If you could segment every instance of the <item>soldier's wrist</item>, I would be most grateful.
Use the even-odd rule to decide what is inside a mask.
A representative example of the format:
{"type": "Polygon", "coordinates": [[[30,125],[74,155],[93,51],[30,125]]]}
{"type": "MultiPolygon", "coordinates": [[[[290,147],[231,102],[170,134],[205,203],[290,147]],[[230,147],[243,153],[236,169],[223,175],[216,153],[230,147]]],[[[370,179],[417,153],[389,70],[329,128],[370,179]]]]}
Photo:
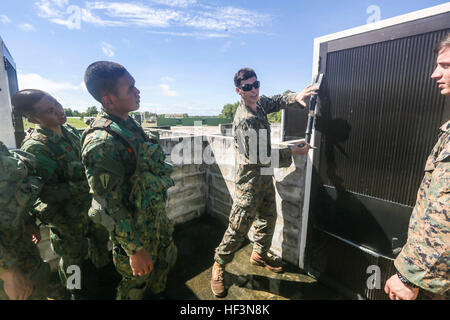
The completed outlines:
{"type": "Polygon", "coordinates": [[[418,286],[416,286],[416,285],[412,283],[408,280],[397,270],[396,269],[396,273],[400,281],[405,285],[409,287],[415,289],[413,288],[418,288],[418,286]]]}
{"type": "Polygon", "coordinates": [[[130,257],[133,256],[143,249],[144,247],[140,245],[137,245],[133,243],[133,244],[126,246],[127,247],[122,246],[122,247],[127,255],[130,257]]]}

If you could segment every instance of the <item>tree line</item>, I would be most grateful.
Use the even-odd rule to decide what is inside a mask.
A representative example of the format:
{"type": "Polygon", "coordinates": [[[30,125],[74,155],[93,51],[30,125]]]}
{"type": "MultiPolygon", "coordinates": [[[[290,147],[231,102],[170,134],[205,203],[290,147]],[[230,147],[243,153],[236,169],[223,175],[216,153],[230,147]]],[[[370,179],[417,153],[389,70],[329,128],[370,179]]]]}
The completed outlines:
{"type": "Polygon", "coordinates": [[[99,113],[97,109],[97,107],[93,106],[91,107],[90,107],[84,112],[80,112],[76,110],[72,110],[71,108],[64,108],[65,113],[67,117],[81,117],[79,118],[88,117],[94,117],[99,113]]]}
{"type": "MultiPolygon", "coordinates": [[[[99,112],[96,106],[90,106],[86,111],[82,112],[76,111],[78,110],[73,110],[70,108],[64,108],[65,113],[67,117],[78,117],[82,118],[87,117],[96,117],[99,112]]],[[[146,118],[150,118],[152,116],[156,116],[156,114],[146,111],[144,114],[146,118]]],[[[137,114],[141,114],[138,112],[132,112],[130,114],[132,115],[137,114]]]]}
{"type": "MultiPolygon", "coordinates": [[[[240,101],[238,101],[232,104],[231,103],[224,105],[222,110],[220,114],[219,115],[220,118],[225,118],[230,119],[233,121],[236,111],[240,104],[240,101]]],[[[281,122],[282,111],[280,110],[279,112],[270,114],[268,116],[268,120],[271,122],[281,122]]],[[[286,90],[283,94],[293,93],[294,92],[290,90],[286,90]]]]}

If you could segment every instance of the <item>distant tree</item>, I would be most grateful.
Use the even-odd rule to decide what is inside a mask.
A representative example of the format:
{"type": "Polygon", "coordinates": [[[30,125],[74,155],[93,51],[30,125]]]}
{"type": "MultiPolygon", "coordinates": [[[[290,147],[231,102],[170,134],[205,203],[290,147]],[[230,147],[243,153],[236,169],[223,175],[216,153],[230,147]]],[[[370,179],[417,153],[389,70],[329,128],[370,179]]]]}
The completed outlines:
{"type": "Polygon", "coordinates": [[[279,111],[279,112],[268,114],[268,118],[269,122],[275,123],[277,122],[281,122],[282,110],[279,111]]]}
{"type": "Polygon", "coordinates": [[[81,113],[79,111],[75,110],[72,111],[72,116],[75,117],[80,117],[81,115],[81,113]]]}
{"type": "Polygon", "coordinates": [[[83,116],[92,117],[96,116],[98,113],[97,107],[96,106],[92,106],[90,107],[86,110],[87,111],[83,113],[83,116]]]}
{"type": "Polygon", "coordinates": [[[240,101],[238,101],[233,104],[226,104],[223,108],[221,114],[220,113],[218,117],[221,118],[226,118],[232,120],[234,119],[234,116],[239,105],[240,105],[240,101]]]}
{"type": "MultiPolygon", "coordinates": [[[[268,119],[269,121],[274,123],[275,122],[281,122],[282,112],[282,110],[280,110],[280,111],[276,113],[272,113],[268,115],[268,119]]],[[[287,90],[283,93],[283,95],[291,93],[295,93],[293,92],[295,91],[287,90]]]]}
{"type": "Polygon", "coordinates": [[[72,117],[73,115],[73,111],[69,108],[64,108],[65,113],[67,117],[72,117]]]}

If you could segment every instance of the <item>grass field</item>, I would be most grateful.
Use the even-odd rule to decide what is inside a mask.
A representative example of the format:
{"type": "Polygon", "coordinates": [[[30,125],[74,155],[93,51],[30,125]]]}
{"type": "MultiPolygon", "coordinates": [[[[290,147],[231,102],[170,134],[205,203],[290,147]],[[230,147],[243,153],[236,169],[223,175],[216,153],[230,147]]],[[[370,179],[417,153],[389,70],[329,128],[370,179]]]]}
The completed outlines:
{"type": "MultiPolygon", "coordinates": [[[[82,129],[86,127],[88,127],[87,126],[82,119],[81,121],[79,118],[68,118],[67,123],[78,129],[82,129]]],[[[34,124],[30,123],[25,118],[23,121],[25,132],[28,128],[33,127],[34,127],[34,124]]]]}
{"type": "MultiPolygon", "coordinates": [[[[221,118],[215,117],[191,117],[180,119],[166,119],[162,117],[158,117],[158,124],[154,123],[150,124],[144,123],[143,127],[164,126],[168,125],[173,126],[194,126],[194,121],[202,121],[203,125],[212,126],[217,126],[222,123],[227,123],[232,122],[228,119],[221,118]]],[[[72,117],[67,119],[67,123],[78,129],[83,129],[87,127],[87,126],[82,119],[72,117]]],[[[28,130],[30,127],[34,127],[34,124],[30,123],[25,119],[23,120],[24,126],[24,131],[28,130]]]]}
{"type": "Polygon", "coordinates": [[[193,116],[182,118],[183,119],[166,118],[163,116],[158,116],[157,121],[157,126],[194,126],[196,121],[202,122],[202,125],[213,126],[218,126],[219,124],[230,123],[231,121],[230,119],[208,116],[193,116]]]}

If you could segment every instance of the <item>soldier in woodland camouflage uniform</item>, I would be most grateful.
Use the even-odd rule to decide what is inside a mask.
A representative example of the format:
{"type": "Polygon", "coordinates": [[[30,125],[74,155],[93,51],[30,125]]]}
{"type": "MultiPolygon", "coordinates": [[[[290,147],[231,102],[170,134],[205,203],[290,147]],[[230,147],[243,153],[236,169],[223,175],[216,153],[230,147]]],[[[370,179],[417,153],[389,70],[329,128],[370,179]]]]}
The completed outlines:
{"type": "Polygon", "coordinates": [[[9,152],[5,145],[0,141],[0,300],[15,299],[47,299],[48,282],[50,277],[50,266],[42,261],[38,248],[32,243],[31,227],[33,223],[28,213],[36,199],[42,186],[41,180],[34,176],[35,160],[32,155],[19,152],[9,152]]]}
{"type": "MultiPolygon", "coordinates": [[[[282,272],[281,265],[266,255],[270,248],[276,220],[275,193],[271,174],[263,173],[262,169],[270,167],[272,163],[267,163],[260,158],[261,154],[271,157],[270,125],[266,115],[288,107],[305,107],[307,98],[316,93],[316,88],[309,86],[299,94],[295,93],[270,97],[259,96],[259,82],[254,71],[248,68],[237,71],[234,80],[236,91],[242,98],[241,103],[236,112],[233,124],[233,133],[235,140],[236,164],[235,183],[236,187],[235,200],[232,207],[229,219],[229,224],[222,241],[216,250],[211,282],[211,289],[215,296],[222,297],[225,293],[223,278],[224,266],[232,260],[234,254],[239,248],[252,225],[255,227],[253,250],[250,260],[252,264],[264,267],[274,272],[282,272]]],[[[281,167],[287,167],[292,163],[292,154],[306,154],[310,148],[305,141],[305,146],[301,148],[297,146],[289,148],[277,150],[281,167]]]]}
{"type": "MultiPolygon", "coordinates": [[[[62,282],[65,287],[68,276],[67,271],[69,266],[74,265],[81,268],[81,279],[86,279],[87,274],[82,274],[86,267],[86,260],[88,256],[97,269],[106,268],[111,260],[111,256],[107,248],[108,234],[105,228],[90,221],[87,214],[92,200],[81,159],[81,152],[80,135],[75,128],[65,124],[66,118],[62,106],[52,97],[47,93],[37,90],[24,90],[19,92],[13,97],[12,102],[15,109],[28,118],[30,122],[40,124],[24,140],[21,149],[35,155],[37,159],[37,171],[39,176],[43,178],[45,184],[40,194],[39,201],[36,205],[34,211],[38,218],[50,227],[50,240],[53,251],[60,256],[59,273],[62,282]]],[[[81,291],[74,291],[81,298],[86,298],[93,285],[89,282],[89,288],[82,286],[81,291]]]]}
{"type": "Polygon", "coordinates": [[[102,103],[104,109],[84,132],[82,156],[93,197],[92,206],[89,212],[90,217],[107,228],[113,243],[113,256],[115,265],[122,278],[117,290],[117,300],[136,300],[145,298],[147,293],[157,295],[164,293],[168,273],[176,261],[177,251],[172,238],[173,227],[166,214],[167,189],[174,185],[170,175],[173,170],[171,166],[165,162],[165,156],[156,136],[147,136],[143,130],[127,113],[139,109],[139,91],[135,86],[134,79],[123,66],[112,62],[97,62],[88,67],[85,76],[85,82],[89,91],[96,100],[102,103]]]}
{"type": "MultiPolygon", "coordinates": [[[[420,287],[431,299],[448,299],[450,291],[450,148],[450,121],[447,121],[440,129],[440,136],[425,164],[425,174],[418,192],[416,204],[411,215],[407,242],[394,262],[397,273],[386,282],[385,291],[392,300],[413,300],[417,298],[420,287]]],[[[438,54],[437,67],[431,77],[436,80],[443,95],[450,96],[450,33],[440,43],[436,50],[438,54]]]]}

